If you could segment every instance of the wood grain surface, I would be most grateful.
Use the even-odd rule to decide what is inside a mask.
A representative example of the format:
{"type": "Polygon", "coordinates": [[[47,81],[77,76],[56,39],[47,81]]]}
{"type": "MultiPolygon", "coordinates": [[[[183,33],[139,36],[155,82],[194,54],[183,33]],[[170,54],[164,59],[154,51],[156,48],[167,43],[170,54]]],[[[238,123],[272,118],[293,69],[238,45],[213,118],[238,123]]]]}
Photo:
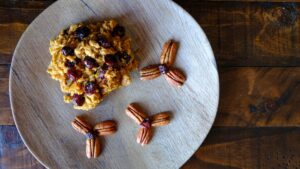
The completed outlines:
{"type": "Polygon", "coordinates": [[[300,66],[299,46],[300,44],[299,37],[299,18],[298,20],[299,3],[281,3],[259,2],[206,2],[194,0],[187,1],[189,2],[178,1],[178,3],[187,8],[191,15],[195,17],[205,31],[213,47],[219,66],[225,66],[227,65],[232,66],[300,66]]]}
{"type": "Polygon", "coordinates": [[[179,168],[193,155],[209,132],[216,115],[219,98],[219,82],[216,63],[209,43],[202,30],[192,17],[170,0],[162,1],[149,0],[145,1],[135,0],[105,0],[101,1],[95,0],[84,1],[80,0],[60,0],[49,7],[34,20],[23,34],[15,50],[11,66],[9,90],[12,110],[16,126],[26,145],[39,161],[49,168],[138,168],[179,168]],[[145,82],[140,80],[137,71],[133,75],[133,81],[131,85],[112,93],[95,109],[87,112],[74,110],[71,105],[65,104],[62,100],[62,93],[57,83],[49,77],[46,71],[51,59],[49,52],[49,40],[55,37],[63,29],[72,24],[87,21],[100,21],[109,18],[116,18],[119,23],[127,28],[127,34],[132,36],[133,48],[139,49],[140,68],[158,62],[163,43],[171,38],[180,43],[175,65],[186,73],[187,81],[180,89],[170,87],[163,78],[145,82]],[[118,122],[118,131],[114,136],[102,139],[102,156],[94,160],[86,159],[84,141],[71,127],[70,122],[76,116],[84,113],[94,123],[112,118],[118,122]],[[127,105],[133,102],[140,103],[149,115],[165,111],[172,112],[172,122],[167,126],[156,130],[154,137],[149,145],[142,147],[136,143],[136,127],[124,112],[127,105]]]}
{"type": "MultiPolygon", "coordinates": [[[[274,0],[266,2],[252,1],[245,0],[225,2],[190,0],[175,0],[191,14],[203,28],[211,43],[219,67],[221,92],[220,97],[220,105],[215,125],[202,146],[196,153],[183,167],[194,169],[228,169],[246,168],[279,169],[284,168],[299,169],[300,155],[296,156],[300,146],[298,141],[299,125],[299,107],[297,102],[299,93],[299,86],[293,87],[299,76],[300,55],[298,51],[299,31],[299,1],[288,1],[274,0]],[[290,95],[285,103],[280,105],[280,109],[267,114],[262,107],[266,98],[276,101],[279,97],[286,96],[285,92],[290,95]],[[292,21],[292,24],[283,24],[287,21],[292,21]],[[273,143],[273,139],[281,141],[273,143]],[[273,46],[278,46],[275,50],[273,46]]],[[[55,0],[0,0],[0,33],[1,37],[0,44],[0,100],[0,125],[13,125],[8,94],[8,77],[11,57],[17,42],[22,33],[35,17],[55,0]]],[[[19,137],[14,126],[2,126],[1,131],[1,138],[9,137],[13,141],[5,142],[1,139],[1,168],[43,168],[26,149],[23,143],[13,144],[19,137]],[[14,134],[4,134],[4,130],[14,134]]]]}
{"type": "Polygon", "coordinates": [[[18,168],[27,169],[33,168],[36,169],[40,169],[44,168],[31,154],[23,143],[21,139],[15,126],[0,126],[0,149],[1,147],[0,162],[1,166],[0,168],[5,169],[14,169],[18,168]]]}
{"type": "Polygon", "coordinates": [[[299,133],[300,129],[296,127],[297,128],[246,128],[230,127],[220,128],[217,127],[212,129],[203,145],[189,161],[183,167],[183,169],[208,169],[260,169],[258,168],[267,169],[299,169],[300,163],[300,153],[299,140],[300,138],[299,133]]]}

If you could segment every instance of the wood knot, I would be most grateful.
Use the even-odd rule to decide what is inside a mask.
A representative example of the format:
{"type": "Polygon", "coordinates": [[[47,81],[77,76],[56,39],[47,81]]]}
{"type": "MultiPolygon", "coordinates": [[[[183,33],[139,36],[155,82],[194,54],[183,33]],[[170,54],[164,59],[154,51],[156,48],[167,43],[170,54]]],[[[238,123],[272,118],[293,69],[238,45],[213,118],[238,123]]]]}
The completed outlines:
{"type": "Polygon", "coordinates": [[[264,106],[265,112],[270,113],[272,113],[276,111],[279,107],[279,106],[276,101],[272,100],[267,100],[264,102],[264,106]]]}
{"type": "Polygon", "coordinates": [[[269,99],[265,99],[257,105],[250,104],[249,107],[249,111],[252,113],[274,113],[279,109],[280,105],[277,101],[278,100],[269,99]]]}

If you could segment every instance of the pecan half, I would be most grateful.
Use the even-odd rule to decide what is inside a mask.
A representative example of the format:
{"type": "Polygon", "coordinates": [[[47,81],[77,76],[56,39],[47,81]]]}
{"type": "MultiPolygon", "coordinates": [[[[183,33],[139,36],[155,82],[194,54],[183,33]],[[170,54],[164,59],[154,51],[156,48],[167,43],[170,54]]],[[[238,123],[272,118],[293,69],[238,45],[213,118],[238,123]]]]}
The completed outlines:
{"type": "Polygon", "coordinates": [[[150,119],[152,119],[152,123],[151,124],[153,127],[162,126],[169,124],[171,119],[170,118],[170,114],[165,112],[163,112],[161,113],[156,114],[150,119]]]}
{"type": "Polygon", "coordinates": [[[100,141],[98,137],[93,137],[86,140],[86,156],[89,158],[95,158],[99,156],[100,154],[100,141]]]}
{"type": "Polygon", "coordinates": [[[141,144],[143,146],[149,143],[152,137],[152,128],[150,127],[151,128],[147,128],[141,127],[143,128],[140,128],[138,133],[137,136],[137,143],[141,144]]]}
{"type": "Polygon", "coordinates": [[[172,40],[167,41],[164,45],[163,48],[160,58],[161,65],[162,64],[166,64],[168,66],[172,66],[174,64],[178,48],[178,44],[172,40]]]}
{"type": "Polygon", "coordinates": [[[89,133],[90,130],[91,132],[92,126],[88,123],[81,117],[77,116],[71,123],[72,127],[77,131],[83,134],[85,134],[89,133]]]}
{"type": "Polygon", "coordinates": [[[116,122],[112,120],[106,120],[108,121],[104,121],[95,125],[94,128],[95,133],[100,136],[103,135],[109,135],[114,134],[117,130],[116,122]]]}
{"type": "Polygon", "coordinates": [[[145,67],[140,70],[140,79],[143,80],[149,80],[159,77],[161,74],[159,69],[159,65],[150,65],[146,67],[145,67]]]}
{"type": "Polygon", "coordinates": [[[144,112],[139,109],[141,108],[139,108],[135,105],[134,104],[130,104],[126,109],[125,111],[128,116],[134,120],[137,124],[141,124],[147,116],[144,112]]]}
{"type": "Polygon", "coordinates": [[[170,84],[176,87],[181,87],[184,83],[186,80],[186,78],[182,72],[177,69],[173,69],[175,68],[172,69],[168,72],[165,74],[165,77],[169,84],[170,84]]]}

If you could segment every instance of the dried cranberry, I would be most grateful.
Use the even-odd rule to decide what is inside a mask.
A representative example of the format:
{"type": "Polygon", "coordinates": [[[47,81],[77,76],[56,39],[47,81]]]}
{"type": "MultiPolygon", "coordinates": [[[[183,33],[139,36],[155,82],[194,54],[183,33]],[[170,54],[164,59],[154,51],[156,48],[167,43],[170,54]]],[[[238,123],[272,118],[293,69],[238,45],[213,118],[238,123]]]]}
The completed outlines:
{"type": "Polygon", "coordinates": [[[105,63],[109,66],[114,67],[118,65],[118,62],[117,55],[106,55],[104,58],[105,63]]]}
{"type": "Polygon", "coordinates": [[[75,66],[75,62],[74,62],[67,60],[64,65],[69,68],[73,68],[75,66]]]}
{"type": "Polygon", "coordinates": [[[76,64],[80,64],[82,62],[80,58],[76,57],[75,60],[75,62],[76,64]]]}
{"type": "Polygon", "coordinates": [[[114,36],[118,36],[123,37],[125,34],[125,28],[122,26],[118,25],[113,29],[112,34],[114,36]]]}
{"type": "Polygon", "coordinates": [[[62,49],[62,54],[65,56],[74,56],[74,49],[68,46],[64,46],[62,49]]]}
{"type": "Polygon", "coordinates": [[[82,106],[83,105],[85,101],[85,97],[83,95],[75,94],[73,96],[73,103],[78,106],[82,106]]]}
{"type": "Polygon", "coordinates": [[[74,62],[75,62],[76,65],[81,68],[84,68],[83,62],[80,58],[76,57],[74,62]]]}
{"type": "Polygon", "coordinates": [[[108,66],[105,62],[101,67],[101,68],[103,71],[107,71],[109,67],[108,66]]]}
{"type": "Polygon", "coordinates": [[[128,64],[130,62],[131,58],[132,57],[125,52],[121,53],[118,53],[119,58],[122,63],[128,64]]]}
{"type": "Polygon", "coordinates": [[[72,80],[73,81],[75,81],[80,78],[82,74],[81,73],[79,70],[73,69],[69,69],[67,72],[67,74],[68,78],[72,80]]]}
{"type": "Polygon", "coordinates": [[[84,92],[88,94],[92,94],[96,93],[97,89],[98,89],[98,85],[94,82],[88,82],[85,86],[84,89],[86,91],[84,92]]]}
{"type": "Polygon", "coordinates": [[[75,31],[75,36],[77,39],[82,40],[90,34],[90,29],[89,28],[85,26],[80,26],[82,27],[78,27],[75,31]]]}
{"type": "Polygon", "coordinates": [[[103,36],[99,36],[97,39],[97,41],[99,44],[101,46],[105,48],[111,48],[112,46],[110,42],[104,37],[103,36]]]}
{"type": "Polygon", "coordinates": [[[164,64],[160,64],[162,65],[159,65],[159,69],[160,73],[165,74],[169,71],[168,67],[164,64]]]}
{"type": "Polygon", "coordinates": [[[91,69],[95,67],[98,67],[99,66],[95,59],[91,57],[87,56],[84,58],[84,64],[87,68],[91,69]]]}
{"type": "Polygon", "coordinates": [[[151,120],[149,118],[145,118],[147,119],[144,119],[142,123],[140,125],[145,128],[150,128],[151,126],[151,120]]]}

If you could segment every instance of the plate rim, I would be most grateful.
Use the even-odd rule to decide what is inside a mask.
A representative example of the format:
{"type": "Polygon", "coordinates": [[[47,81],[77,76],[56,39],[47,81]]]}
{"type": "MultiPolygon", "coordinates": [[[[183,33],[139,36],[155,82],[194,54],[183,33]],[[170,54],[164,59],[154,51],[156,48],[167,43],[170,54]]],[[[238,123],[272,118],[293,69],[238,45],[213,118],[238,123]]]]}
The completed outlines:
{"type": "Polygon", "coordinates": [[[10,106],[12,111],[13,119],[19,135],[24,144],[29,151],[37,161],[47,168],[51,168],[43,162],[35,153],[32,149],[31,146],[29,146],[27,142],[23,137],[21,130],[19,128],[14,109],[12,95],[12,80],[13,66],[15,63],[15,57],[17,50],[19,47],[23,38],[24,38],[27,31],[32,28],[32,23],[36,21],[43,13],[51,7],[52,7],[57,3],[61,1],[62,0],[58,0],[53,3],[45,9],[39,14],[34,19],[28,26],[22,34],[14,50],[13,55],[11,62],[11,64],[9,76],[9,92],[10,106]]]}

